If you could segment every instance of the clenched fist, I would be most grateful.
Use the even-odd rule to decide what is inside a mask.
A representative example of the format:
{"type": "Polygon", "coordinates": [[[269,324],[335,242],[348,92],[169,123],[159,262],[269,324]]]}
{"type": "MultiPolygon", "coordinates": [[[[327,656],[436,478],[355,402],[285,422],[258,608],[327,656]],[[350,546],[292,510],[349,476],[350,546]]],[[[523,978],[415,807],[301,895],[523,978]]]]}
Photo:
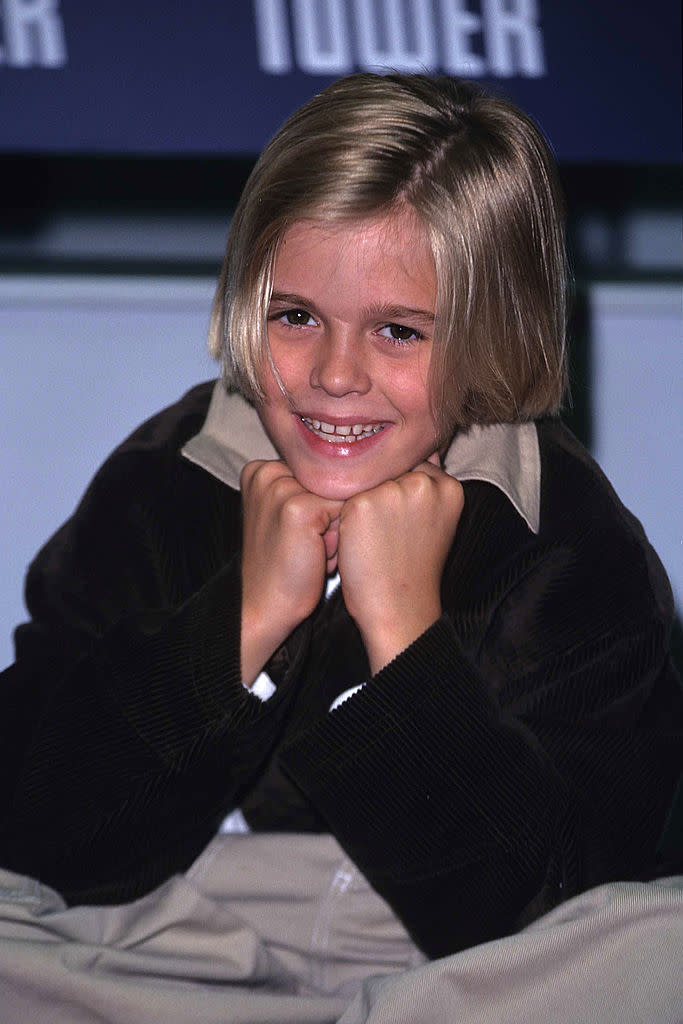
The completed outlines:
{"type": "Polygon", "coordinates": [[[342,501],[324,499],[304,489],[281,460],[248,462],[242,473],[243,522],[241,656],[243,681],[250,686],[265,663],[296,626],[312,612],[322,596],[326,573],[338,566],[346,606],[361,632],[373,674],[381,669],[441,616],[440,585],[444,565],[465,500],[460,483],[440,470],[436,454],[406,474],[342,501]]]}
{"type": "Polygon", "coordinates": [[[241,478],[243,513],[241,659],[243,682],[250,686],[265,663],[296,626],[312,612],[322,595],[328,562],[333,561],[337,535],[334,525],[339,517],[343,502],[324,499],[305,490],[296,480],[286,465],[279,461],[253,461],[244,466],[241,478]]]}
{"type": "Polygon", "coordinates": [[[464,503],[462,485],[439,468],[437,456],[433,456],[408,473],[347,499],[341,510],[339,526],[338,564],[345,603],[362,634],[373,675],[410,644],[441,616],[440,588],[443,569],[464,503]]]}

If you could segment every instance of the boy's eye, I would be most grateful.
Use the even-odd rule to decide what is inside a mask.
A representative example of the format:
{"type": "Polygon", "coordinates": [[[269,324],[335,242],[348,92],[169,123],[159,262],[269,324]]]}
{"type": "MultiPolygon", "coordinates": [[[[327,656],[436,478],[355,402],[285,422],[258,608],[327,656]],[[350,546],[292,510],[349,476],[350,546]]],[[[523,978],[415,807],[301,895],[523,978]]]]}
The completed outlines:
{"type": "Polygon", "coordinates": [[[411,328],[407,326],[395,323],[390,323],[379,329],[379,334],[394,341],[401,342],[407,342],[412,340],[416,340],[422,337],[421,333],[415,329],[411,328]]]}
{"type": "Polygon", "coordinates": [[[291,309],[279,314],[277,318],[292,326],[315,326],[315,321],[309,312],[303,309],[291,309]]]}

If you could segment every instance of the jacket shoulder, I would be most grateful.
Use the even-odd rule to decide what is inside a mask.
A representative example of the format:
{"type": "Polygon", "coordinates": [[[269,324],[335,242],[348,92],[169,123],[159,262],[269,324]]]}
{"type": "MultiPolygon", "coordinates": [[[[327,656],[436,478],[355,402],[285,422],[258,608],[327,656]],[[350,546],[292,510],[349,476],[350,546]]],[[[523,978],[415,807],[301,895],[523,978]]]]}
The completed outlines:
{"type": "Polygon", "coordinates": [[[673,615],[673,598],[667,575],[639,520],[622,502],[606,475],[585,448],[561,421],[553,418],[541,421],[537,424],[542,468],[541,497],[541,529],[538,538],[565,545],[576,554],[586,573],[586,583],[592,582],[591,589],[601,591],[618,605],[620,591],[642,612],[654,602],[660,614],[667,619],[673,615]]]}
{"type": "Polygon", "coordinates": [[[87,519],[94,509],[107,518],[117,514],[116,509],[123,506],[129,514],[141,505],[156,505],[173,499],[173,495],[184,489],[187,477],[191,478],[193,488],[197,486],[197,476],[190,464],[180,457],[180,449],[202,426],[208,409],[214,382],[210,381],[194,387],[174,403],[166,407],[143,422],[111,452],[92,479],[78,505],[75,515],[78,519],[87,519]]]}
{"type": "MultiPolygon", "coordinates": [[[[26,603],[33,620],[58,620],[62,631],[66,617],[81,630],[99,632],[133,605],[132,593],[140,594],[140,602],[152,606],[167,604],[169,560],[165,552],[186,550],[194,531],[201,532],[197,513],[233,523],[238,513],[227,514],[232,507],[230,492],[179,455],[185,441],[200,429],[205,417],[213,386],[212,381],[193,388],[177,402],[149,418],[135,430],[109,455],[89,484],[72,515],[43,546],[30,564],[25,585],[26,603]]],[[[22,626],[16,633],[17,651],[26,629],[22,626]]]]}
{"type": "Polygon", "coordinates": [[[114,449],[110,458],[129,452],[175,452],[200,429],[206,417],[215,381],[206,381],[187,391],[180,399],[151,416],[140,425],[114,449]]]}

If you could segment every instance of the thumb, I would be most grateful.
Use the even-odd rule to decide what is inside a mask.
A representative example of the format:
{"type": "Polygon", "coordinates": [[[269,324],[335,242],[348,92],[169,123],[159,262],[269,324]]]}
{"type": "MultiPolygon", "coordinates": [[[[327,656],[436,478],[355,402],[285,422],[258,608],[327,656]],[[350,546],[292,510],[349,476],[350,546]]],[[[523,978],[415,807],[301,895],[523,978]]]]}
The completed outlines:
{"type": "Polygon", "coordinates": [[[339,520],[338,518],[331,522],[323,537],[325,545],[327,559],[331,559],[336,555],[338,546],[339,536],[339,520]]]}
{"type": "Polygon", "coordinates": [[[326,570],[329,575],[337,569],[338,553],[339,531],[339,519],[335,519],[323,536],[326,554],[326,570]]]}

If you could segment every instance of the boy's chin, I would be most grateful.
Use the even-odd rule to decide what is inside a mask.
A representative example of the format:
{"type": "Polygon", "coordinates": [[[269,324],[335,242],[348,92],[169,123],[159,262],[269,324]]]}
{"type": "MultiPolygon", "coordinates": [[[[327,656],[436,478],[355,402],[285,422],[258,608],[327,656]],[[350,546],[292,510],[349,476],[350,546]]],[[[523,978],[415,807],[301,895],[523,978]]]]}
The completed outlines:
{"type": "Polygon", "coordinates": [[[295,473],[295,479],[309,492],[327,500],[344,501],[377,485],[381,481],[367,483],[359,480],[338,478],[326,478],[308,473],[295,473]]]}

